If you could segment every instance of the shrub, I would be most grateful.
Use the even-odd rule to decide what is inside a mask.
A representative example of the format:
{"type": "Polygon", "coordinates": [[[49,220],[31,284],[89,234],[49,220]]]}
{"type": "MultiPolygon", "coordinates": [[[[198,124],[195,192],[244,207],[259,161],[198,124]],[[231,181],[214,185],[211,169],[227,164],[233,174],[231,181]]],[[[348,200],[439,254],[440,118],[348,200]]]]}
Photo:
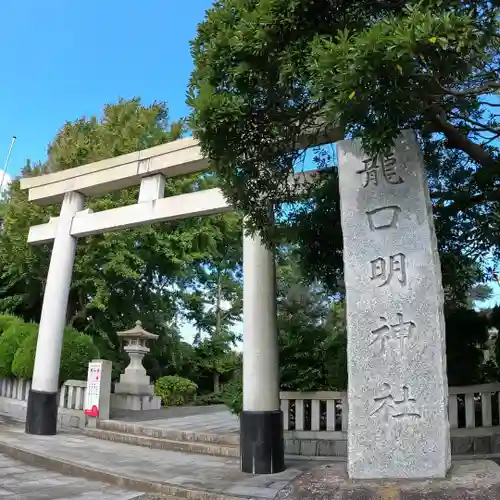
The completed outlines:
{"type": "Polygon", "coordinates": [[[88,363],[94,359],[99,358],[99,352],[97,348],[92,342],[92,338],[88,335],[83,334],[71,328],[65,328],[61,358],[61,362],[59,378],[60,383],[70,379],[83,380],[87,380],[88,368],[88,363]]]}
{"type": "MultiPolygon", "coordinates": [[[[98,349],[93,345],[92,340],[89,336],[82,334],[71,328],[66,328],[64,333],[59,376],[59,381],[63,382],[69,379],[86,380],[89,362],[98,357],[98,349]]],[[[22,343],[15,354],[12,364],[12,372],[16,377],[26,379],[31,379],[33,375],[34,362],[38,337],[38,331],[31,333],[22,343]]]]}
{"type": "Polygon", "coordinates": [[[225,404],[224,398],[222,393],[210,393],[199,396],[197,396],[195,400],[196,405],[202,406],[203,405],[210,405],[225,404]]]}
{"type": "Polygon", "coordinates": [[[38,332],[33,332],[24,339],[15,353],[11,367],[12,372],[15,377],[20,379],[31,380],[33,375],[34,361],[36,351],[38,332]]]}
{"type": "Polygon", "coordinates": [[[178,376],[165,376],[158,379],[155,384],[155,394],[160,397],[164,406],[180,406],[191,400],[195,394],[197,389],[197,385],[189,379],[178,376]]]}
{"type": "Polygon", "coordinates": [[[14,322],[20,323],[24,322],[21,319],[15,316],[5,314],[7,315],[0,315],[0,335],[8,329],[14,322]]]}
{"type": "Polygon", "coordinates": [[[243,387],[241,375],[239,376],[235,376],[235,378],[225,386],[222,395],[223,400],[225,405],[230,409],[232,413],[239,416],[242,411],[243,407],[243,387]]]}
{"type": "Polygon", "coordinates": [[[27,337],[38,332],[38,324],[13,321],[0,338],[0,377],[5,378],[13,377],[12,367],[15,356],[18,349],[27,337]]]}

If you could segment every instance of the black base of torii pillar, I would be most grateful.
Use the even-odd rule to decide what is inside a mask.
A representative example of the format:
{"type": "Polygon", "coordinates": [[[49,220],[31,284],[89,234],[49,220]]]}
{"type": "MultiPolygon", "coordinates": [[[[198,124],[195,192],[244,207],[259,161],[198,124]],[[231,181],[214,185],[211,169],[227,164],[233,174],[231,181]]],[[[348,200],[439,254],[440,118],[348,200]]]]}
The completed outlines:
{"type": "Polygon", "coordinates": [[[240,445],[241,467],[243,472],[258,474],[269,474],[281,472],[285,469],[284,454],[283,421],[282,411],[243,411],[240,417],[240,445]]]}
{"type": "Polygon", "coordinates": [[[41,435],[55,435],[57,428],[58,404],[58,393],[38,391],[30,389],[28,399],[25,430],[28,434],[41,435]]]}

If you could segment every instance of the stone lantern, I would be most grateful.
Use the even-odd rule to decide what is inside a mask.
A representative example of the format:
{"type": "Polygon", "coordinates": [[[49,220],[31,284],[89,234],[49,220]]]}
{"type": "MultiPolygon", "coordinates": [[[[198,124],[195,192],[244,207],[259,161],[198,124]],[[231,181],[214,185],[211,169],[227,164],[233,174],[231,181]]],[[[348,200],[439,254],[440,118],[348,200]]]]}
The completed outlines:
{"type": "Polygon", "coordinates": [[[130,362],[124,372],[120,376],[120,381],[115,384],[114,394],[112,396],[112,408],[120,409],[137,410],[160,409],[162,400],[154,395],[154,387],[150,382],[150,378],[147,374],[142,362],[143,358],[150,350],[145,343],[149,340],[156,340],[158,336],[144,330],[140,321],[137,321],[135,327],[126,331],[118,332],[118,336],[124,338],[126,344],[124,349],[128,354],[130,358],[130,362]]]}

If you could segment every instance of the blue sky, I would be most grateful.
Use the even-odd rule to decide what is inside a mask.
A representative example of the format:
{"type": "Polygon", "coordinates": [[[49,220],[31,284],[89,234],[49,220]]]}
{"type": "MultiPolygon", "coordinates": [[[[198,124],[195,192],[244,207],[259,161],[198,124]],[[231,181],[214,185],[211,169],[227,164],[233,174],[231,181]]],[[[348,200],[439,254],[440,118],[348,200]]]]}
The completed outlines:
{"type": "Polygon", "coordinates": [[[0,33],[0,158],[2,166],[13,134],[19,136],[11,158],[9,172],[16,175],[27,157],[33,160],[45,160],[46,148],[64,122],[84,116],[99,114],[105,103],[113,103],[120,97],[129,98],[138,95],[145,101],[164,100],[168,102],[173,119],[186,115],[185,91],[192,66],[188,41],[195,36],[197,24],[203,19],[205,10],[211,5],[211,0],[190,0],[186,3],[163,0],[140,2],[128,0],[88,0],[84,2],[69,2],[65,0],[23,0],[0,2],[0,18],[2,22],[0,33]]]}
{"type": "MultiPolygon", "coordinates": [[[[45,159],[47,146],[65,121],[72,121],[82,116],[99,115],[105,104],[115,102],[120,97],[140,96],[144,101],[163,100],[168,102],[173,119],[187,115],[188,109],[185,103],[185,91],[192,66],[188,42],[195,36],[197,23],[203,19],[205,10],[212,4],[211,0],[189,0],[185,3],[162,0],[140,2],[128,0],[88,0],[84,2],[69,2],[65,0],[23,0],[18,2],[0,1],[0,18],[2,22],[0,33],[0,161],[2,166],[13,135],[18,137],[11,158],[8,174],[17,175],[27,158],[36,161],[45,159]]],[[[184,332],[188,340],[192,335],[192,330],[185,326],[184,332]]],[[[496,300],[500,302],[500,287],[496,286],[496,300]]]]}
{"type": "MultiPolygon", "coordinates": [[[[188,109],[185,103],[185,91],[192,67],[189,42],[195,35],[198,22],[203,21],[205,10],[212,4],[211,0],[190,0],[186,3],[163,0],[140,2],[128,0],[88,0],[84,2],[70,2],[66,0],[22,0],[18,2],[0,1],[0,18],[2,22],[0,33],[0,164],[1,169],[13,135],[18,137],[12,152],[8,173],[14,177],[23,166],[26,158],[36,161],[46,159],[46,147],[64,123],[84,116],[99,115],[105,103],[116,102],[119,97],[130,98],[138,95],[146,102],[157,100],[167,100],[173,119],[187,115],[188,109]]],[[[183,324],[182,333],[189,342],[194,335],[193,327],[183,324]]]]}

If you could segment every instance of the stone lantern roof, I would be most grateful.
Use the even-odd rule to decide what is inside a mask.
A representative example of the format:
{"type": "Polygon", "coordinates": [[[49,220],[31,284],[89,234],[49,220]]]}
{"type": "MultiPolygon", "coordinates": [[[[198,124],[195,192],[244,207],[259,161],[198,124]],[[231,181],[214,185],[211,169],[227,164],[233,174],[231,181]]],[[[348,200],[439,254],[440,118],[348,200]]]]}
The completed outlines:
{"type": "Polygon", "coordinates": [[[158,338],[158,335],[145,331],[142,327],[141,321],[136,321],[135,327],[127,331],[117,332],[118,336],[132,339],[133,338],[146,340],[150,339],[155,340],[158,338]]]}

